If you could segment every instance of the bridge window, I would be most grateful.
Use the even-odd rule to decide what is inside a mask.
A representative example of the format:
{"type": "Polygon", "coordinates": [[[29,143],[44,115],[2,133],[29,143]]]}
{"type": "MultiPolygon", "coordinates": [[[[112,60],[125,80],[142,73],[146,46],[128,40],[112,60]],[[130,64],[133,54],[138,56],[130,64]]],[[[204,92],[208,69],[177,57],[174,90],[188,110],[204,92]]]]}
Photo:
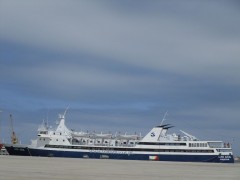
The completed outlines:
{"type": "Polygon", "coordinates": [[[39,134],[47,134],[47,131],[40,131],[39,134]]]}
{"type": "Polygon", "coordinates": [[[214,148],[223,148],[223,143],[221,142],[208,142],[209,147],[214,148]]]}

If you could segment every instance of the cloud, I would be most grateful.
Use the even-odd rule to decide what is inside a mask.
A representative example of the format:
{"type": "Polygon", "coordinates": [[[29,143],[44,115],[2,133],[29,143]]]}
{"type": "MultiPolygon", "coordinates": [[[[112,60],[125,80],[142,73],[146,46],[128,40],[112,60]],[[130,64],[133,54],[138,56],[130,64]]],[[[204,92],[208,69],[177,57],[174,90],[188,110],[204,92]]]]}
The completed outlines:
{"type": "MultiPolygon", "coordinates": [[[[118,9],[116,3],[100,3],[95,1],[91,2],[84,1],[72,3],[62,1],[43,3],[39,1],[35,2],[28,1],[19,3],[5,1],[2,7],[7,7],[1,9],[3,20],[1,24],[1,38],[16,41],[33,46],[71,53],[76,53],[82,51],[99,56],[111,58],[112,60],[140,66],[158,70],[167,70],[171,72],[204,77],[211,76],[217,80],[225,78],[230,82],[236,83],[236,76],[239,75],[237,70],[240,66],[239,62],[236,58],[239,54],[239,31],[240,27],[235,23],[239,14],[237,10],[233,10],[232,6],[227,6],[223,3],[176,3],[180,7],[173,9],[174,5],[171,3],[150,3],[146,9],[142,7],[144,14],[135,9],[122,7],[118,9]],[[198,4],[202,8],[197,8],[198,4]]],[[[141,6],[143,2],[140,2],[138,6],[141,6]]]]}
{"type": "MultiPolygon", "coordinates": [[[[74,112],[71,120],[75,128],[79,122],[78,116],[85,120],[82,125],[86,128],[97,124],[98,129],[106,127],[114,128],[128,126],[137,126],[135,130],[155,125],[157,119],[161,119],[161,115],[168,109],[171,113],[170,119],[179,126],[186,125],[187,129],[201,136],[201,129],[206,130],[209,136],[216,138],[223,132],[228,132],[230,137],[239,135],[238,130],[233,127],[238,127],[240,96],[240,85],[239,81],[240,73],[239,49],[240,43],[239,4],[235,1],[208,1],[204,2],[192,1],[155,1],[151,2],[141,1],[136,2],[126,1],[23,1],[9,1],[1,1],[0,12],[0,107],[10,112],[16,112],[26,125],[32,121],[37,121],[35,115],[42,116],[42,108],[50,108],[55,113],[70,104],[74,112]],[[28,121],[23,113],[29,114],[28,121]],[[211,130],[217,133],[215,135],[211,134],[211,130]]],[[[32,129],[32,123],[28,126],[32,129]]]]}

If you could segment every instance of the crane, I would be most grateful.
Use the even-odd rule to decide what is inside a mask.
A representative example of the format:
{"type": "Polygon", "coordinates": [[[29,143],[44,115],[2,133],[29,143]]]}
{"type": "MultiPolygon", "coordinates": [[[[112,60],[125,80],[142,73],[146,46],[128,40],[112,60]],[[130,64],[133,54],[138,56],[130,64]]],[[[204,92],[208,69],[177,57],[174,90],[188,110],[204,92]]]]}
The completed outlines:
{"type": "Polygon", "coordinates": [[[10,114],[10,123],[11,137],[11,143],[13,144],[17,144],[18,143],[18,139],[15,132],[14,133],[13,124],[12,114],[10,114]]]}
{"type": "MultiPolygon", "coordinates": [[[[1,151],[3,144],[1,142],[1,138],[0,140],[0,151],[1,151]]],[[[1,118],[0,120],[0,137],[1,135],[1,118]]],[[[2,112],[0,109],[0,114],[2,112]]]]}

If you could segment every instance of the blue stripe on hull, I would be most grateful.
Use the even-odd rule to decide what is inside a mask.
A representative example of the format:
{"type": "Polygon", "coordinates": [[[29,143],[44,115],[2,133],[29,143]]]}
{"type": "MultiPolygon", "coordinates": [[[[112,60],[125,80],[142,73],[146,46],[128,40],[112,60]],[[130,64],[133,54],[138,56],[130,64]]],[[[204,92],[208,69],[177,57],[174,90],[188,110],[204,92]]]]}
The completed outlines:
{"type": "MultiPolygon", "coordinates": [[[[31,155],[34,156],[54,157],[58,157],[79,158],[84,158],[105,159],[112,159],[133,160],[149,160],[149,156],[157,156],[153,154],[126,154],[106,153],[85,152],[79,152],[63,151],[47,150],[33,149],[29,149],[31,155]]],[[[220,159],[218,155],[158,155],[158,160],[161,161],[168,161],[189,162],[206,162],[227,163],[234,163],[234,159],[232,155],[229,155],[228,158],[224,159],[220,159]]]]}

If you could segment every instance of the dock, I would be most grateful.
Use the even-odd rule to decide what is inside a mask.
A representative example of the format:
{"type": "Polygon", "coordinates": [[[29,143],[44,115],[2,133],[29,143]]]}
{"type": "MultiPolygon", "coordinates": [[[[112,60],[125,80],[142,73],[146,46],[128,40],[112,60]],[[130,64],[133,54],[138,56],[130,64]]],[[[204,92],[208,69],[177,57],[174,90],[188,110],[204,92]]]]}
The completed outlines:
{"type": "Polygon", "coordinates": [[[164,179],[179,180],[194,180],[198,179],[211,180],[240,180],[240,163],[230,164],[208,163],[197,163],[175,162],[167,162],[145,161],[121,160],[89,159],[65,158],[41,157],[32,157],[10,156],[0,156],[0,178],[6,180],[41,180],[45,179],[58,180],[72,180],[81,179],[88,180],[92,179],[105,180],[154,180],[164,179]]]}

